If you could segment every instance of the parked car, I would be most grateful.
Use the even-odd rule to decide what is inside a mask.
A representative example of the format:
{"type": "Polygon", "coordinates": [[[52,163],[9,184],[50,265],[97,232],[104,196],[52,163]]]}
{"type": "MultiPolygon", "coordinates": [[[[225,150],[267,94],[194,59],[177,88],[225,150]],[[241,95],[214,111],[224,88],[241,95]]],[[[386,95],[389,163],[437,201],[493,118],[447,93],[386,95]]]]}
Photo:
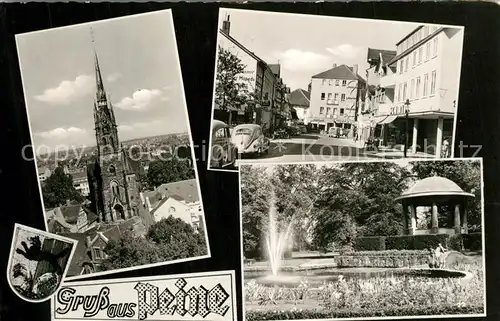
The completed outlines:
{"type": "Polygon", "coordinates": [[[255,154],[260,155],[269,151],[269,147],[270,143],[269,139],[264,136],[261,126],[256,124],[242,124],[234,127],[231,138],[232,142],[236,147],[239,154],[255,154]]]}
{"type": "Polygon", "coordinates": [[[227,124],[223,122],[215,119],[212,123],[212,153],[210,161],[210,166],[214,168],[223,168],[230,167],[234,166],[236,160],[237,154],[237,149],[231,140],[230,128],[227,124]]]}
{"type": "Polygon", "coordinates": [[[302,124],[301,124],[299,125],[298,126],[298,127],[300,131],[302,134],[306,134],[308,131],[306,126],[302,124]]]}

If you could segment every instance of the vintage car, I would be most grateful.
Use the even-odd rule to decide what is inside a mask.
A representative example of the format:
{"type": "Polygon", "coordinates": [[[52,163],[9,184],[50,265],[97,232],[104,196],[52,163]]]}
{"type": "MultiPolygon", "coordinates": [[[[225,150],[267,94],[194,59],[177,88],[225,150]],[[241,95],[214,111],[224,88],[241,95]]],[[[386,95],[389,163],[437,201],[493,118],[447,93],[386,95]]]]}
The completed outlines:
{"type": "Polygon", "coordinates": [[[235,165],[237,154],[237,150],[236,146],[232,143],[231,139],[231,135],[230,128],[227,124],[221,121],[217,120],[213,120],[212,125],[212,152],[210,160],[210,167],[215,168],[222,168],[231,167],[235,165]]]}
{"type": "Polygon", "coordinates": [[[270,140],[264,136],[261,126],[256,124],[243,124],[235,127],[232,132],[232,140],[233,144],[237,147],[239,154],[255,154],[260,155],[269,151],[270,140]]]}

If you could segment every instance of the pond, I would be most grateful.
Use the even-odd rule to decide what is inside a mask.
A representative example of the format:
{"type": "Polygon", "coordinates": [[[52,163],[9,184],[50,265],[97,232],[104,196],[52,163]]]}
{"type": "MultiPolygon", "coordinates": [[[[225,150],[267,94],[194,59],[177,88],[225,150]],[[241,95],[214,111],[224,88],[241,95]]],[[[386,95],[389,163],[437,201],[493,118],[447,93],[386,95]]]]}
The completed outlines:
{"type": "Polygon", "coordinates": [[[311,286],[318,286],[325,282],[331,282],[338,281],[341,277],[345,279],[361,279],[398,277],[421,278],[461,278],[467,276],[463,273],[458,271],[439,269],[423,269],[401,268],[324,268],[320,269],[297,271],[282,271],[276,276],[271,275],[269,271],[246,271],[244,274],[245,283],[254,280],[259,284],[266,285],[279,285],[285,287],[296,287],[306,281],[311,286]]]}

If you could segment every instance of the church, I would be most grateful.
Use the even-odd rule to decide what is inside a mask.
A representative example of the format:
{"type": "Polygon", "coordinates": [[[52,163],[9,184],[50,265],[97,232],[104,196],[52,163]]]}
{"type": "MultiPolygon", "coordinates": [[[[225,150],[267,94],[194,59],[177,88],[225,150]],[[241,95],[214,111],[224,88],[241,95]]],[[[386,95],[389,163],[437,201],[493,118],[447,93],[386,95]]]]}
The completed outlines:
{"type": "Polygon", "coordinates": [[[105,91],[97,54],[94,50],[94,59],[96,83],[96,94],[94,104],[94,112],[95,132],[97,147],[97,154],[94,161],[87,165],[87,175],[89,184],[91,207],[100,222],[110,223],[131,218],[137,216],[147,216],[141,197],[140,185],[138,178],[140,168],[139,164],[131,159],[120,143],[118,135],[118,129],[112,104],[105,91]]]}

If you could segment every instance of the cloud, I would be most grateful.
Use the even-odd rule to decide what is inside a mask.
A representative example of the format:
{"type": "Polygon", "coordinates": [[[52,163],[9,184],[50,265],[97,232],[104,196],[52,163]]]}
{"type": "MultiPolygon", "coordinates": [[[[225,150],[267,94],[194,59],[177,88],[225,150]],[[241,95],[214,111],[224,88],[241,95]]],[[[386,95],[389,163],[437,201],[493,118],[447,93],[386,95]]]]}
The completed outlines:
{"type": "Polygon", "coordinates": [[[157,126],[164,126],[165,122],[162,120],[152,120],[154,121],[142,122],[138,122],[131,124],[129,124],[119,125],[119,131],[122,132],[122,131],[127,132],[134,132],[138,130],[156,127],[157,126]]]}
{"type": "Polygon", "coordinates": [[[72,136],[85,134],[88,132],[84,129],[75,127],[64,128],[60,127],[52,130],[43,132],[35,133],[35,135],[48,139],[57,138],[65,138],[69,136],[72,136]]]}
{"type": "Polygon", "coordinates": [[[354,58],[361,52],[361,48],[353,46],[349,44],[342,44],[337,46],[329,48],[326,48],[327,51],[333,55],[342,58],[354,58]]]}
{"type": "Polygon", "coordinates": [[[132,94],[132,97],[126,97],[116,104],[116,107],[121,109],[128,110],[134,110],[139,111],[144,110],[157,98],[162,97],[162,91],[158,89],[154,89],[150,90],[148,89],[139,89],[132,94]]]}
{"type": "Polygon", "coordinates": [[[331,60],[328,56],[308,51],[304,51],[296,49],[289,49],[284,52],[277,53],[275,55],[280,61],[284,69],[297,72],[316,71],[323,67],[327,67],[331,64],[331,60]]]}
{"type": "Polygon", "coordinates": [[[123,76],[119,73],[113,73],[108,76],[107,77],[108,82],[114,82],[123,76]]]}
{"type": "Polygon", "coordinates": [[[93,92],[95,88],[94,81],[93,77],[86,75],[79,75],[73,80],[65,80],[60,83],[57,87],[47,89],[40,95],[35,96],[35,99],[47,103],[57,105],[61,105],[70,103],[93,92]]]}

